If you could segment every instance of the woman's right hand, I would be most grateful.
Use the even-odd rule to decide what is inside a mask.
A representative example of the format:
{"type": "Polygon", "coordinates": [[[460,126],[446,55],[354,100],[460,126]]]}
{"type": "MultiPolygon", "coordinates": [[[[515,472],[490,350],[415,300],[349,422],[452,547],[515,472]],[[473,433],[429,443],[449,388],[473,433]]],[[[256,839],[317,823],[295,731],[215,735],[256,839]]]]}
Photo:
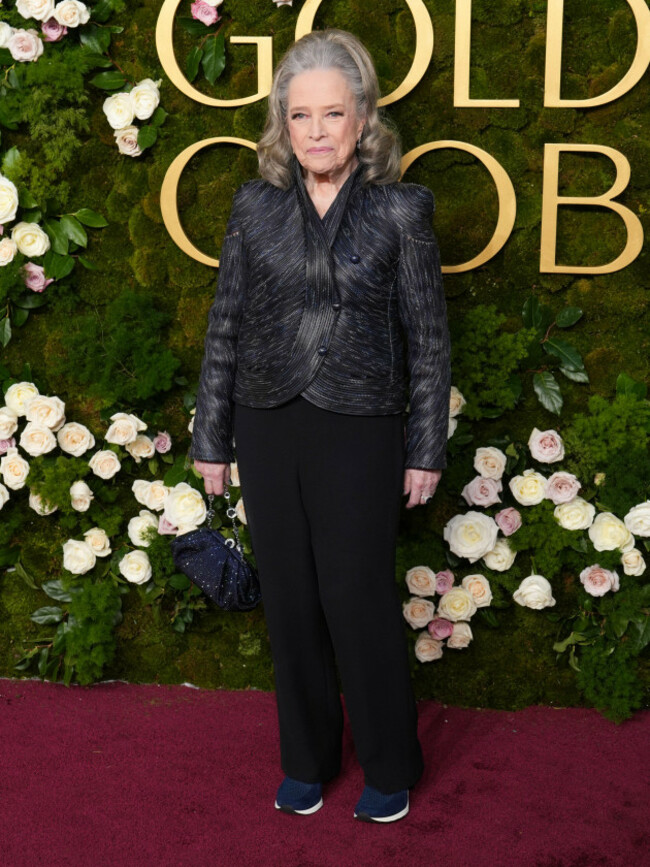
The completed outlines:
{"type": "Polygon", "coordinates": [[[225,488],[230,482],[230,463],[218,463],[195,460],[194,465],[198,473],[203,476],[206,494],[223,495],[225,488]]]}

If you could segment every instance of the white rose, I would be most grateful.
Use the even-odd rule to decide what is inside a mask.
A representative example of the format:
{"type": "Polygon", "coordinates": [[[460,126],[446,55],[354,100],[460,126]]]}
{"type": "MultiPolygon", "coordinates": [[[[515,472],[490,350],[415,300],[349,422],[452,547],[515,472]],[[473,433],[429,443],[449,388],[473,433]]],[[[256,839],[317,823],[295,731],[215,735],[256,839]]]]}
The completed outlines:
{"type": "Polygon", "coordinates": [[[416,656],[419,661],[424,662],[432,661],[442,657],[443,649],[443,642],[430,636],[428,632],[424,630],[418,637],[416,641],[414,650],[416,656]]]}
{"type": "Polygon", "coordinates": [[[21,489],[24,486],[26,478],[29,472],[29,463],[18,454],[17,448],[12,447],[7,450],[5,455],[0,458],[0,472],[3,476],[4,482],[8,488],[15,490],[21,489]]]}
{"type": "Polygon", "coordinates": [[[525,469],[523,475],[515,475],[509,482],[509,486],[512,493],[517,502],[523,505],[534,505],[540,503],[545,497],[546,478],[544,476],[533,469],[525,469]]]}
{"type": "Polygon", "coordinates": [[[9,440],[18,428],[18,417],[15,411],[5,405],[4,407],[0,407],[0,440],[9,440]]]}
{"type": "Polygon", "coordinates": [[[57,433],[57,439],[62,450],[74,456],[78,457],[82,455],[90,448],[94,447],[95,443],[95,437],[86,426],[77,422],[68,422],[61,427],[57,433]]]}
{"type": "Polygon", "coordinates": [[[464,397],[457,387],[452,385],[450,391],[450,397],[449,416],[454,417],[461,413],[466,403],[466,401],[464,397]]]}
{"type": "Polygon", "coordinates": [[[42,256],[49,250],[51,245],[49,237],[45,231],[36,223],[30,223],[22,221],[15,224],[12,230],[12,238],[17,245],[19,252],[30,258],[42,256]]]}
{"type": "Polygon", "coordinates": [[[208,5],[215,8],[219,6],[224,1],[222,0],[205,0],[203,1],[208,5]]]}
{"type": "Polygon", "coordinates": [[[11,54],[14,60],[21,62],[32,62],[37,60],[43,53],[44,48],[43,43],[35,29],[15,29],[7,41],[7,47],[11,54]]]}
{"type": "Polygon", "coordinates": [[[474,468],[482,477],[497,480],[501,479],[506,465],[506,455],[499,449],[495,447],[480,447],[476,449],[474,460],[474,468]]]}
{"type": "Polygon", "coordinates": [[[417,596],[431,596],[435,594],[436,590],[436,575],[429,567],[423,566],[416,566],[407,571],[405,577],[405,582],[410,593],[417,596]]]}
{"type": "Polygon", "coordinates": [[[144,584],[152,577],[152,568],[147,553],[141,550],[136,550],[128,553],[122,558],[119,564],[119,570],[129,583],[144,584]]]}
{"type": "Polygon", "coordinates": [[[133,414],[127,414],[122,412],[118,412],[111,416],[112,423],[109,427],[105,436],[105,440],[110,443],[124,445],[135,440],[138,432],[146,429],[147,425],[133,414]]]}
{"type": "Polygon", "coordinates": [[[230,486],[240,487],[240,479],[238,466],[236,462],[231,462],[230,467],[230,486]]]}
{"type": "Polygon", "coordinates": [[[84,574],[91,570],[96,564],[96,556],[94,552],[87,542],[73,539],[69,539],[63,546],[63,567],[73,574],[84,574]]]}
{"type": "Polygon", "coordinates": [[[193,528],[205,521],[207,513],[205,502],[200,492],[185,482],[181,482],[172,488],[165,499],[163,514],[172,525],[180,528],[193,528]]]}
{"type": "Polygon", "coordinates": [[[469,623],[462,621],[454,623],[452,633],[447,640],[447,648],[462,649],[467,647],[471,641],[473,637],[472,631],[469,623]]]}
{"type": "Polygon", "coordinates": [[[194,407],[191,411],[192,418],[191,418],[187,428],[188,432],[192,433],[194,424],[195,416],[196,409],[194,407]]]}
{"type": "Polygon", "coordinates": [[[119,152],[127,156],[136,157],[142,154],[142,150],[138,143],[138,127],[134,125],[127,125],[126,127],[116,130],[114,133],[119,152]]]}
{"type": "Polygon", "coordinates": [[[125,128],[132,124],[134,117],[134,107],[129,93],[116,93],[106,98],[103,103],[103,110],[111,127],[115,130],[120,130],[125,128]]]}
{"type": "Polygon", "coordinates": [[[517,590],[513,594],[514,601],[523,606],[538,610],[547,607],[554,606],[556,602],[552,595],[552,588],[549,582],[543,575],[533,574],[524,579],[517,590]]]}
{"type": "Polygon", "coordinates": [[[3,267],[11,263],[18,251],[16,243],[9,237],[4,237],[0,242],[0,267],[3,267]]]}
{"type": "MultiPolygon", "coordinates": [[[[2,175],[0,175],[0,225],[4,225],[15,219],[19,202],[19,198],[17,189],[14,183],[2,175]]],[[[3,30],[0,30],[0,38],[2,35],[3,30]]],[[[0,43],[0,47],[4,47],[0,43]]]]}
{"type": "Polygon", "coordinates": [[[529,449],[533,458],[541,462],[548,463],[554,462],[560,460],[564,457],[564,445],[562,439],[557,431],[553,430],[540,431],[535,426],[530,435],[528,442],[529,449]]]}
{"type": "Polygon", "coordinates": [[[650,536],[650,499],[644,502],[636,505],[630,509],[623,519],[626,527],[634,534],[642,537],[646,537],[650,536]]]}
{"type": "Polygon", "coordinates": [[[471,595],[477,608],[489,606],[493,598],[491,588],[488,579],[481,574],[472,574],[464,577],[461,582],[461,586],[471,595]]]}
{"type": "Polygon", "coordinates": [[[417,597],[412,597],[406,602],[404,602],[402,608],[404,617],[410,626],[415,629],[425,627],[433,619],[435,612],[435,604],[430,600],[417,597]]]}
{"type": "Polygon", "coordinates": [[[618,548],[622,551],[626,551],[634,547],[635,541],[634,537],[623,521],[610,512],[603,512],[598,514],[589,528],[588,533],[596,551],[613,550],[618,548]]]}
{"type": "Polygon", "coordinates": [[[132,485],[132,490],[137,501],[139,503],[143,505],[147,505],[146,498],[148,490],[152,483],[146,480],[140,479],[136,479],[132,485]]]}
{"type": "Polygon", "coordinates": [[[71,503],[73,508],[78,511],[87,511],[90,507],[94,494],[84,480],[78,480],[71,485],[70,489],[71,503]]]}
{"type": "Polygon", "coordinates": [[[645,572],[646,564],[641,551],[635,547],[623,552],[621,559],[621,564],[623,565],[625,575],[640,576],[645,572]]]}
{"type": "Polygon", "coordinates": [[[243,524],[248,524],[247,520],[243,498],[241,496],[235,506],[235,517],[243,524]]]}
{"type": "Polygon", "coordinates": [[[493,549],[484,555],[483,561],[488,568],[499,572],[507,571],[513,565],[517,552],[513,550],[505,537],[501,537],[497,541],[493,549]]]}
{"type": "Polygon", "coordinates": [[[471,593],[462,586],[457,586],[450,590],[441,597],[438,606],[438,616],[445,618],[453,622],[464,620],[469,620],[477,610],[477,605],[471,593]]]}
{"type": "Polygon", "coordinates": [[[45,502],[41,496],[34,492],[30,492],[28,502],[29,506],[41,516],[46,516],[55,512],[58,510],[58,506],[54,505],[49,507],[45,505],[45,502]]]}
{"type": "Polygon", "coordinates": [[[53,13],[53,16],[59,24],[69,27],[77,27],[87,23],[90,18],[90,13],[85,4],[79,0],[62,0],[62,2],[57,3],[53,13]]]}
{"type": "Polygon", "coordinates": [[[570,530],[580,530],[589,528],[592,524],[596,511],[595,506],[577,495],[574,499],[569,502],[556,506],[554,510],[554,516],[562,528],[570,530]]]}
{"type": "Polygon", "coordinates": [[[448,543],[451,551],[458,556],[467,558],[470,562],[474,562],[494,548],[497,538],[499,528],[494,519],[485,514],[474,511],[470,511],[465,514],[454,515],[444,527],[443,536],[448,543]]]}
{"type": "Polygon", "coordinates": [[[10,498],[9,491],[6,486],[0,483],[0,510],[10,498]]]}
{"type": "Polygon", "coordinates": [[[134,440],[125,444],[126,451],[134,458],[137,463],[140,463],[143,458],[147,459],[155,456],[155,447],[153,441],[146,434],[138,434],[134,440]]]}
{"type": "Polygon", "coordinates": [[[26,19],[33,18],[40,21],[45,21],[52,16],[54,9],[54,0],[17,0],[16,5],[16,9],[21,16],[26,19]]]}
{"type": "Polygon", "coordinates": [[[164,508],[165,500],[172,488],[165,485],[162,480],[156,480],[152,482],[146,482],[146,489],[142,489],[143,498],[139,501],[149,509],[156,511],[162,511],[164,508]]]}
{"type": "Polygon", "coordinates": [[[30,382],[23,381],[12,384],[7,390],[5,394],[5,403],[17,416],[22,417],[26,416],[27,407],[31,400],[40,393],[34,384],[30,382]]]}
{"type": "MultiPolygon", "coordinates": [[[[5,22],[0,22],[0,48],[7,48],[9,40],[15,31],[15,29],[5,22]]],[[[2,192],[0,186],[0,225],[4,222],[2,218],[2,200],[3,202],[2,192]]],[[[14,217],[9,218],[13,219],[14,217]]]]}
{"type": "Polygon", "coordinates": [[[65,404],[59,397],[55,396],[36,395],[26,408],[25,419],[45,425],[54,431],[58,431],[62,427],[65,422],[65,404]]]}
{"type": "Polygon", "coordinates": [[[159,520],[155,514],[145,509],[139,511],[139,515],[132,518],[129,522],[127,532],[132,543],[137,546],[149,547],[151,543],[143,535],[146,530],[150,527],[154,527],[157,532],[159,520]]]}
{"type": "Polygon", "coordinates": [[[151,78],[146,78],[138,83],[130,92],[135,117],[141,120],[149,119],[160,103],[159,87],[161,80],[154,82],[151,78]]]}
{"type": "Polygon", "coordinates": [[[56,438],[52,431],[47,426],[34,422],[28,422],[25,426],[20,437],[19,444],[26,452],[32,456],[39,456],[47,453],[56,448],[57,443],[56,438]]]}
{"type": "Polygon", "coordinates": [[[121,470],[121,463],[116,453],[108,449],[96,452],[91,458],[88,463],[94,474],[103,479],[107,480],[115,476],[121,470]]]}
{"type": "Polygon", "coordinates": [[[84,539],[96,556],[103,557],[109,556],[112,552],[109,538],[105,530],[99,527],[92,527],[84,533],[84,539]]]}

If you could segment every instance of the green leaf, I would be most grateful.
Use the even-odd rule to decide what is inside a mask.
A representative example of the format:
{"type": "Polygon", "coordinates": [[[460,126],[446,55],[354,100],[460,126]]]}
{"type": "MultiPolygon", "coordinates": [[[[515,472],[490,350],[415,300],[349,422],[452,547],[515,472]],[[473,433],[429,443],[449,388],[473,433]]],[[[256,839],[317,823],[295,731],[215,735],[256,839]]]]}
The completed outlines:
{"type": "MultiPolygon", "coordinates": [[[[111,33],[109,29],[97,26],[96,24],[91,23],[81,30],[79,34],[80,42],[92,52],[102,55],[106,52],[110,45],[111,39],[111,33]]],[[[93,11],[93,17],[96,21],[96,11],[93,11]]]]}
{"type": "Polygon", "coordinates": [[[52,249],[57,253],[61,255],[67,255],[68,251],[68,237],[61,224],[60,221],[49,218],[45,218],[43,227],[51,239],[52,245],[52,249]]]}
{"type": "Polygon", "coordinates": [[[91,10],[91,15],[93,20],[102,23],[106,22],[110,16],[114,12],[114,8],[112,0],[100,0],[91,10]]]}
{"type": "Polygon", "coordinates": [[[18,307],[31,310],[44,306],[48,303],[44,293],[37,293],[30,291],[25,294],[20,296],[14,300],[14,304],[18,307]]]}
{"type": "Polygon", "coordinates": [[[42,211],[38,208],[32,208],[34,209],[29,209],[22,212],[21,217],[24,222],[33,223],[40,223],[42,216],[42,211]]]}
{"type": "Polygon", "coordinates": [[[90,260],[80,254],[77,258],[82,265],[84,267],[89,270],[98,270],[97,266],[93,264],[90,260]]]}
{"type": "Polygon", "coordinates": [[[186,589],[191,585],[191,581],[184,574],[176,573],[170,577],[169,581],[169,585],[175,589],[182,590],[186,589]]]}
{"type": "Polygon", "coordinates": [[[28,319],[29,315],[29,310],[25,308],[17,308],[13,311],[13,316],[12,323],[14,327],[22,327],[28,319]]]}
{"type": "Polygon", "coordinates": [[[60,622],[63,617],[63,610],[56,606],[45,606],[31,613],[30,619],[39,624],[48,624],[60,622]]]}
{"type": "Polygon", "coordinates": [[[141,126],[138,132],[137,140],[139,147],[143,150],[153,145],[157,139],[158,135],[158,128],[151,125],[141,126]]]}
{"type": "Polygon", "coordinates": [[[108,221],[100,213],[88,208],[83,208],[74,213],[74,215],[78,221],[86,226],[98,228],[108,226],[108,221]]]}
{"type": "Polygon", "coordinates": [[[108,70],[97,75],[90,79],[91,84],[101,89],[108,90],[118,90],[124,87],[127,81],[123,74],[117,70],[108,70]]]}
{"type": "Polygon", "coordinates": [[[561,392],[558,384],[554,376],[548,370],[543,372],[534,374],[533,379],[533,386],[540,402],[546,409],[556,414],[560,413],[563,403],[561,392]]]}
{"type": "Polygon", "coordinates": [[[62,279],[70,274],[74,267],[75,260],[72,256],[66,255],[62,256],[49,250],[44,260],[44,265],[46,277],[51,277],[57,280],[62,279]]]}
{"type": "Polygon", "coordinates": [[[173,487],[181,481],[186,481],[187,477],[187,471],[185,467],[185,456],[183,456],[178,458],[173,466],[168,470],[163,479],[163,482],[165,486],[173,487]]]}
{"type": "Polygon", "coordinates": [[[522,312],[522,318],[525,326],[534,328],[543,335],[554,319],[553,311],[548,307],[540,304],[537,298],[533,296],[529,296],[525,301],[522,312]]]}
{"type": "Polygon", "coordinates": [[[20,576],[30,588],[34,589],[38,589],[34,579],[25,569],[21,562],[17,561],[15,565],[15,570],[16,574],[20,576]]]}
{"type": "Polygon", "coordinates": [[[206,25],[200,21],[192,18],[182,16],[184,17],[178,17],[176,20],[188,33],[194,36],[203,36],[217,28],[216,25],[206,25]]]}
{"type": "Polygon", "coordinates": [[[569,327],[579,320],[583,313],[581,309],[576,307],[567,307],[560,311],[556,316],[555,323],[560,327],[564,328],[569,327]]]}
{"type": "Polygon", "coordinates": [[[86,72],[94,68],[112,68],[114,64],[110,59],[100,53],[90,52],[83,53],[80,64],[83,64],[83,68],[86,72]]]}
{"type": "Polygon", "coordinates": [[[587,372],[584,368],[579,370],[572,370],[561,366],[559,369],[561,373],[569,379],[576,382],[589,382],[589,378],[587,372]]]}
{"type": "Polygon", "coordinates": [[[27,188],[21,187],[19,191],[19,203],[21,208],[25,208],[29,209],[38,207],[38,203],[27,188]]]}
{"type": "Polygon", "coordinates": [[[562,363],[562,366],[570,370],[581,370],[585,368],[580,354],[571,344],[564,340],[553,337],[550,337],[541,344],[546,352],[559,358],[562,363]]]}
{"type": "Polygon", "coordinates": [[[204,54],[201,63],[206,78],[212,86],[225,67],[225,42],[223,33],[219,33],[217,36],[208,38],[205,43],[204,54]]]}
{"type": "Polygon", "coordinates": [[[6,315],[0,322],[0,343],[3,347],[7,346],[11,339],[12,334],[10,318],[6,315]]]}
{"type": "Polygon", "coordinates": [[[19,167],[20,157],[20,153],[17,146],[14,146],[5,153],[2,163],[2,170],[3,174],[10,174],[19,167]]]}
{"type": "Polygon", "coordinates": [[[202,57],[203,57],[203,49],[196,45],[189,53],[186,61],[185,70],[187,79],[191,82],[196,78],[202,57]]]}
{"type": "Polygon", "coordinates": [[[516,401],[520,398],[523,390],[523,386],[521,378],[518,374],[511,374],[508,379],[508,386],[510,390],[513,394],[516,401]]]}
{"type": "MultiPolygon", "coordinates": [[[[4,104],[2,99],[0,102],[0,124],[6,128],[12,130],[18,129],[21,117],[18,109],[16,106],[10,107],[4,104]]],[[[13,63],[13,59],[7,50],[9,57],[7,63],[13,63]]],[[[3,62],[0,56],[0,65],[6,65],[4,61],[3,62]]],[[[0,49],[0,55],[6,50],[4,49],[0,49]]]]}
{"type": "Polygon", "coordinates": [[[630,650],[637,655],[641,653],[650,642],[650,617],[646,616],[643,622],[637,623],[633,623],[630,628],[630,633],[628,637],[630,650]]]}
{"type": "Polygon", "coordinates": [[[151,117],[150,122],[153,126],[161,126],[169,115],[161,106],[158,106],[151,117]]]}
{"type": "Polygon", "coordinates": [[[78,219],[74,216],[69,214],[61,217],[60,223],[68,238],[77,244],[84,247],[87,246],[88,240],[87,233],[78,219]]]}
{"type": "Polygon", "coordinates": [[[149,459],[148,464],[149,469],[152,475],[155,476],[158,470],[158,462],[156,457],[152,457],[154,458],[149,459]]]}
{"type": "Polygon", "coordinates": [[[44,581],[40,588],[51,598],[63,602],[70,602],[74,596],[70,591],[63,588],[62,583],[60,579],[44,581]]]}
{"type": "Polygon", "coordinates": [[[559,653],[563,652],[570,646],[576,644],[581,644],[585,643],[584,638],[585,638],[584,634],[573,630],[568,637],[562,641],[553,644],[553,649],[559,653]]]}
{"type": "Polygon", "coordinates": [[[625,373],[620,373],[617,378],[616,383],[616,391],[617,395],[633,395],[640,399],[645,399],[647,392],[647,385],[643,382],[637,381],[625,373]]]}

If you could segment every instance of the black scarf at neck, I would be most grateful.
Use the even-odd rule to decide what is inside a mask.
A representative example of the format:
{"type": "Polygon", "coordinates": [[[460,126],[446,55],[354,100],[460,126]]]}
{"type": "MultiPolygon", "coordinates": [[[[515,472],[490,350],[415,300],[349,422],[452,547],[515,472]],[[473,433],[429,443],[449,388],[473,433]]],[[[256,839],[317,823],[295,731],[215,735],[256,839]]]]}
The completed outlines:
{"type": "Polygon", "coordinates": [[[339,302],[340,298],[334,277],[334,263],[332,258],[331,247],[334,241],[350,195],[361,181],[364,165],[360,162],[346,179],[323,218],[321,219],[305,186],[300,162],[294,154],[292,158],[292,171],[294,184],[302,213],[305,233],[305,247],[307,259],[307,267],[306,272],[309,295],[316,301],[320,299],[326,302],[339,302]]]}

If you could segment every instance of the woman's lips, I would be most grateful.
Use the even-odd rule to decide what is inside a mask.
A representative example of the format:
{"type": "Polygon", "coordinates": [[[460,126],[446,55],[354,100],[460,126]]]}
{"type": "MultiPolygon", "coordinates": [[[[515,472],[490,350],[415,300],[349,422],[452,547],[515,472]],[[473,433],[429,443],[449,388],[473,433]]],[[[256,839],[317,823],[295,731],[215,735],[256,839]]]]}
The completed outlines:
{"type": "Polygon", "coordinates": [[[309,148],[308,151],[310,153],[323,153],[328,152],[332,150],[332,148],[327,147],[325,148],[309,148]]]}

